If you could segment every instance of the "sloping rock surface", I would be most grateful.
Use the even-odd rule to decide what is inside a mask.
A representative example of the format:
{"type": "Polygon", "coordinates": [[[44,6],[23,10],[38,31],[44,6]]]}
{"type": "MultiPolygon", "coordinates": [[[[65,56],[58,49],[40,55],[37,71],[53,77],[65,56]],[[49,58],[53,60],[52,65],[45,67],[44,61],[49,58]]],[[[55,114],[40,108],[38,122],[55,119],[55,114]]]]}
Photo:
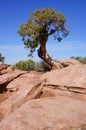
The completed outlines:
{"type": "Polygon", "coordinates": [[[34,99],[42,90],[43,87],[41,85],[41,80],[36,78],[37,77],[33,77],[32,74],[30,77],[30,74],[24,74],[24,75],[19,77],[10,83],[9,84],[7,87],[7,89],[11,91],[12,93],[13,91],[16,93],[14,93],[6,100],[0,104],[0,110],[1,114],[3,114],[5,116],[10,113],[10,112],[15,110],[15,109],[19,107],[28,100],[34,99]],[[12,85],[12,89],[11,87],[12,85]]]}
{"type": "Polygon", "coordinates": [[[1,75],[1,71],[5,69],[7,69],[8,65],[4,64],[0,64],[0,73],[1,75]]]}
{"type": "Polygon", "coordinates": [[[41,77],[44,78],[45,82],[45,86],[54,86],[61,89],[62,87],[62,89],[66,89],[66,88],[70,90],[70,91],[74,91],[80,93],[86,94],[86,65],[82,65],[78,64],[80,65],[76,65],[69,67],[67,67],[63,69],[59,70],[53,70],[43,75],[45,76],[41,77]]]}
{"type": "Polygon", "coordinates": [[[69,82],[72,86],[76,85],[75,86],[79,85],[77,86],[83,86],[83,88],[86,84],[86,74],[85,76],[86,69],[86,65],[84,65],[78,64],[80,65],[76,65],[69,67],[67,67],[63,69],[57,70],[53,70],[49,72],[48,72],[45,74],[43,75],[46,76],[47,80],[47,83],[49,83],[49,82],[54,85],[60,84],[63,85],[61,84],[65,85],[69,84],[69,82]],[[85,82],[85,84],[82,83],[85,82]],[[78,83],[77,81],[78,79],[78,83]]]}
{"type": "Polygon", "coordinates": [[[2,69],[0,74],[2,75],[3,74],[13,71],[13,67],[9,65],[8,64],[7,68],[2,69]]]}
{"type": "Polygon", "coordinates": [[[63,63],[64,68],[66,66],[77,65],[75,64],[80,64],[80,62],[78,60],[74,59],[63,59],[59,61],[62,65],[63,63]]]}
{"type": "Polygon", "coordinates": [[[6,86],[7,90],[12,91],[14,91],[15,87],[17,89],[22,89],[22,87],[25,88],[25,86],[30,85],[28,84],[34,83],[33,80],[33,78],[35,82],[37,77],[33,74],[29,73],[25,73],[27,74],[24,74],[15,79],[6,86]]]}
{"type": "Polygon", "coordinates": [[[84,125],[86,122],[86,103],[78,100],[75,100],[71,98],[61,96],[57,96],[59,97],[48,98],[32,100],[26,103],[21,107],[4,119],[2,121],[0,124],[0,129],[5,130],[40,130],[56,130],[63,129],[71,127],[79,127],[79,125],[84,125]],[[76,107],[77,105],[77,109],[76,107]]]}
{"type": "Polygon", "coordinates": [[[2,70],[3,73],[0,76],[0,121],[0,130],[86,130],[86,65],[78,64],[77,64],[58,70],[53,70],[44,74],[41,72],[29,72],[17,70],[12,70],[12,68],[4,71],[2,70]]]}
{"type": "Polygon", "coordinates": [[[0,92],[6,89],[6,85],[13,80],[23,74],[27,72],[24,71],[16,70],[9,72],[0,76],[0,92]]]}

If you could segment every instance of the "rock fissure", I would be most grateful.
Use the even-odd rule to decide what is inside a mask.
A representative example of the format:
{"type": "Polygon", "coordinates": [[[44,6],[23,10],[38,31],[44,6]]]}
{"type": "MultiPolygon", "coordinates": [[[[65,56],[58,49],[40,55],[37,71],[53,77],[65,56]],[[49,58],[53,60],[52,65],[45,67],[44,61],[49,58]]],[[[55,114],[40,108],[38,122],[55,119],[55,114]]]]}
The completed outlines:
{"type": "Polygon", "coordinates": [[[45,82],[44,87],[46,87],[54,89],[59,89],[63,91],[69,91],[82,94],[86,94],[86,89],[81,87],[67,86],[56,85],[50,84],[46,84],[45,82]]]}
{"type": "MultiPolygon", "coordinates": [[[[8,91],[7,90],[6,86],[15,79],[16,79],[25,73],[28,73],[26,72],[22,73],[21,73],[14,77],[11,77],[11,76],[4,79],[4,82],[3,79],[0,83],[0,93],[3,93],[4,91],[8,91]]],[[[3,74],[3,76],[4,76],[4,75],[3,74]]],[[[14,89],[14,91],[15,91],[15,90],[14,89]]],[[[12,90],[12,92],[13,92],[13,91],[12,90]]]]}
{"type": "MultiPolygon", "coordinates": [[[[32,87],[32,89],[29,92],[27,92],[27,94],[24,95],[23,98],[21,98],[21,99],[13,103],[13,104],[10,104],[9,108],[10,108],[9,111],[7,112],[7,114],[5,112],[7,108],[6,107],[4,111],[1,112],[1,114],[3,114],[4,117],[4,113],[7,116],[10,113],[16,110],[17,109],[22,106],[22,105],[28,101],[33,99],[37,99],[40,98],[42,91],[43,91],[43,86],[41,86],[41,82],[32,87]]],[[[2,110],[2,107],[0,107],[0,110],[2,110]]],[[[15,98],[15,97],[14,98],[15,98]]],[[[16,100],[16,99],[15,99],[16,100]]],[[[11,103],[11,102],[10,102],[11,103]]]]}

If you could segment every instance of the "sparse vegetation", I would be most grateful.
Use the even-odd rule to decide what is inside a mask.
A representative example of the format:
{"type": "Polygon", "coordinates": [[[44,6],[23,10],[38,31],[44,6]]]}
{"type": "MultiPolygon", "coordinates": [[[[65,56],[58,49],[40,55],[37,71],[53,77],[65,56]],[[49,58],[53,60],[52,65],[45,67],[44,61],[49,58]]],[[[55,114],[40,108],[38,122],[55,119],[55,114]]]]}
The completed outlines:
{"type": "Polygon", "coordinates": [[[86,57],[73,56],[70,58],[75,59],[79,61],[84,64],[86,64],[86,57]]]}
{"type": "Polygon", "coordinates": [[[3,63],[4,63],[5,59],[4,55],[3,57],[1,53],[0,52],[0,62],[3,63]]]}
{"type": "Polygon", "coordinates": [[[44,61],[38,62],[35,61],[31,59],[24,61],[20,61],[16,63],[13,67],[13,69],[18,69],[27,71],[31,70],[38,71],[48,71],[49,69],[45,62],[44,61]]]}

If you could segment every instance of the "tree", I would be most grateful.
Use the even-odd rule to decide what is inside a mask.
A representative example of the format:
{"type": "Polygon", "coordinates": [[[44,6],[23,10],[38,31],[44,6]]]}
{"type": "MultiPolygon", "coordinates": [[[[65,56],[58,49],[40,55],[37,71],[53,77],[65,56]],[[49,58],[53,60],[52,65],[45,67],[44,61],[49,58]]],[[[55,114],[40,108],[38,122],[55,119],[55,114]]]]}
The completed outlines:
{"type": "Polygon", "coordinates": [[[30,50],[30,54],[34,54],[33,53],[36,49],[38,46],[38,56],[46,62],[50,69],[57,68],[61,68],[62,66],[62,65],[51,58],[48,54],[46,48],[47,41],[50,36],[53,35],[55,40],[56,38],[60,43],[62,39],[62,37],[66,37],[67,36],[69,31],[65,28],[66,19],[64,18],[63,14],[59,12],[55,12],[54,9],[50,8],[45,8],[47,9],[37,10],[34,12],[30,14],[30,16],[28,20],[25,24],[21,24],[20,27],[19,31],[18,29],[18,33],[21,37],[22,35],[22,39],[24,42],[25,47],[29,48],[30,50]]]}
{"type": "Polygon", "coordinates": [[[0,52],[0,62],[4,63],[5,57],[4,58],[0,52]]]}

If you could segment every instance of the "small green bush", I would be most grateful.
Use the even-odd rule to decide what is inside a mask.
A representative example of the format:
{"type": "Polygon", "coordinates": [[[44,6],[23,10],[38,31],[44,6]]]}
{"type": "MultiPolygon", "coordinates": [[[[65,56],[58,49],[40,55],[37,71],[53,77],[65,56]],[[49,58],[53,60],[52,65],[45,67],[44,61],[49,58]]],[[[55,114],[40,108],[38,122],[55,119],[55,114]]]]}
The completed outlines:
{"type": "Polygon", "coordinates": [[[4,64],[5,58],[6,57],[2,56],[1,52],[0,55],[0,62],[4,64]]]}
{"type": "Polygon", "coordinates": [[[82,57],[76,56],[77,57],[73,56],[70,58],[75,59],[81,62],[81,63],[86,64],[86,57],[82,57]]]}
{"type": "Polygon", "coordinates": [[[13,67],[14,69],[18,69],[28,71],[29,70],[33,70],[35,66],[35,62],[32,60],[31,59],[24,61],[20,61],[16,63],[13,67]]]}
{"type": "Polygon", "coordinates": [[[16,63],[13,67],[13,69],[18,69],[27,71],[31,70],[38,71],[49,71],[49,68],[47,66],[44,61],[38,62],[35,61],[31,59],[24,61],[20,61],[16,63]]]}
{"type": "Polygon", "coordinates": [[[42,67],[43,71],[50,71],[50,69],[44,61],[41,61],[40,63],[42,67]]]}
{"type": "Polygon", "coordinates": [[[86,57],[84,57],[82,61],[83,64],[86,64],[86,57]]]}

